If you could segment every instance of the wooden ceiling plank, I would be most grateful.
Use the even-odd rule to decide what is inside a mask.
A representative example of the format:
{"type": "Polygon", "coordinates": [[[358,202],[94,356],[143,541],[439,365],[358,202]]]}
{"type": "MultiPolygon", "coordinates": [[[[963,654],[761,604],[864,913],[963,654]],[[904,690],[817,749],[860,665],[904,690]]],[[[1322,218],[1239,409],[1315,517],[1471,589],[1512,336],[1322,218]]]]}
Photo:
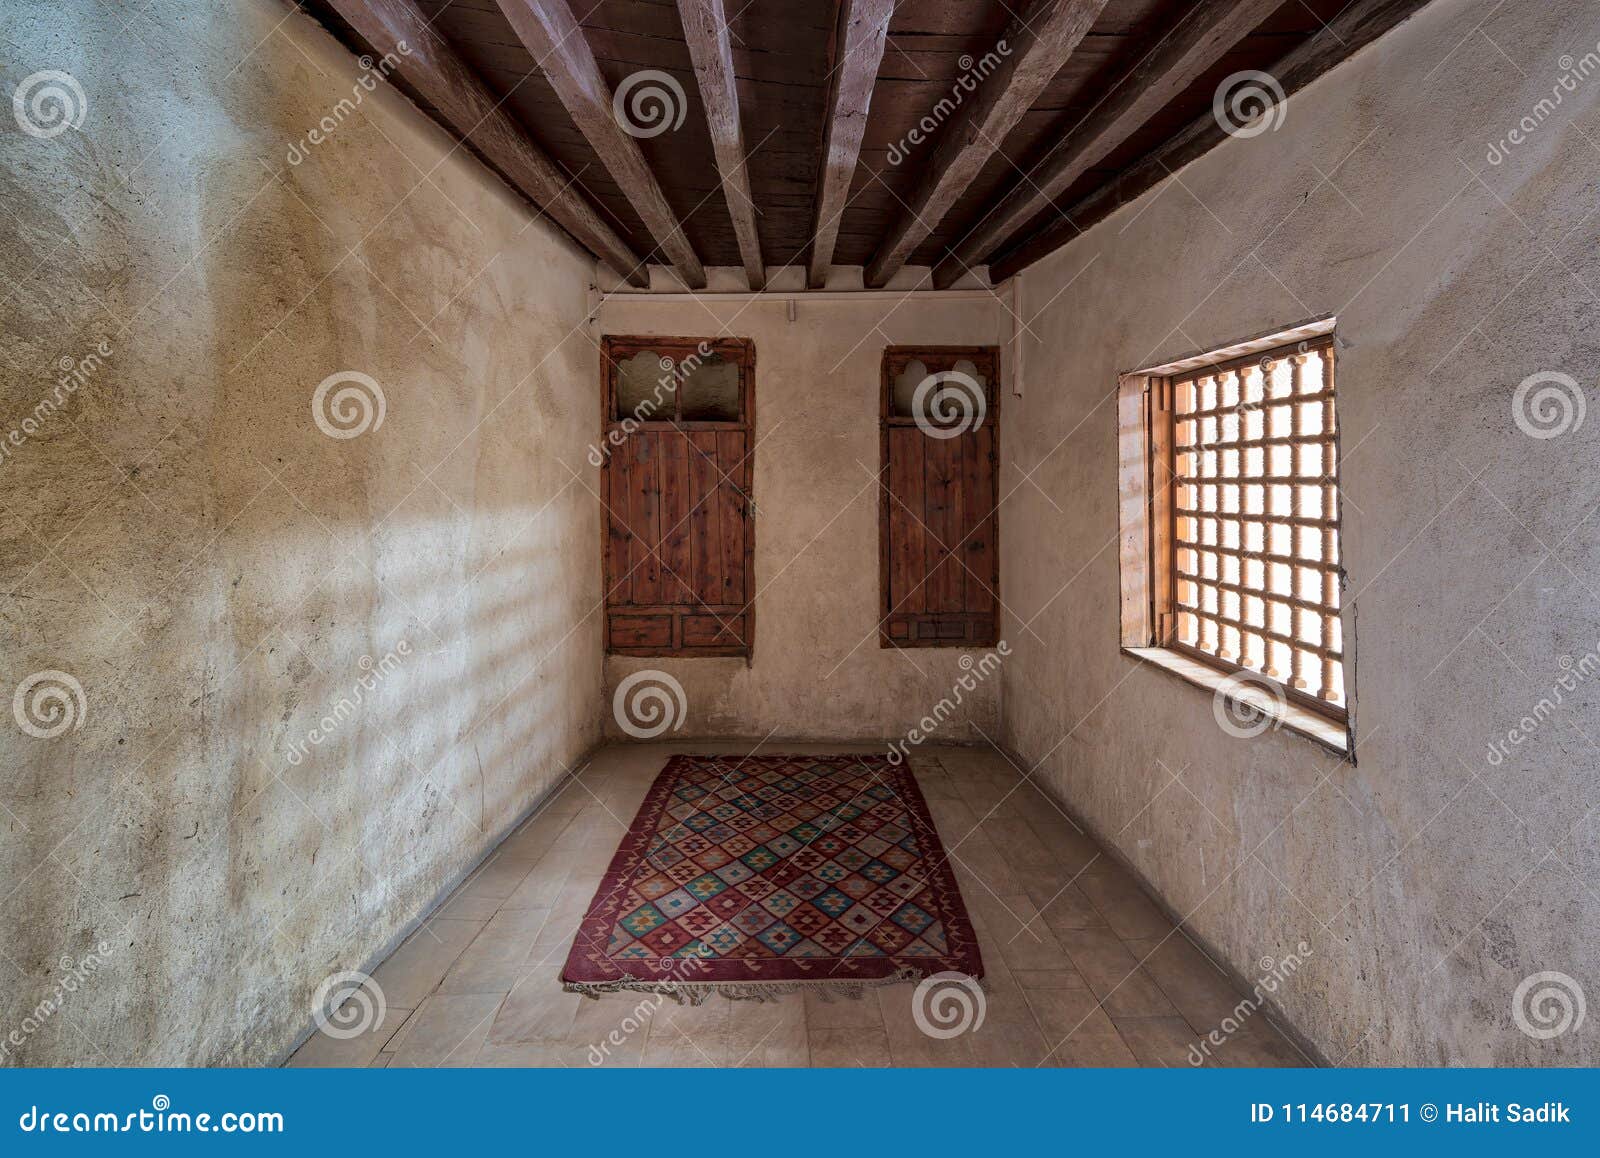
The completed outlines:
{"type": "MultiPolygon", "coordinates": [[[[1017,274],[1056,250],[1229,138],[1225,129],[1210,112],[1196,119],[1168,141],[1074,204],[1062,219],[1015,244],[990,265],[991,280],[997,283],[1017,274]]],[[[1432,0],[1355,0],[1315,35],[1292,50],[1268,70],[1289,97],[1341,63],[1427,5],[1432,0]]]]}
{"type": "Polygon", "coordinates": [[[607,263],[630,284],[642,287],[649,285],[645,262],[577,189],[571,177],[550,159],[506,112],[475,72],[465,63],[412,0],[329,0],[333,9],[381,55],[393,54],[399,61],[398,71],[460,135],[507,176],[516,188],[588,250],[607,263]]]}
{"type": "Polygon", "coordinates": [[[1060,143],[994,204],[985,209],[973,228],[934,270],[934,287],[947,288],[1032,219],[1055,197],[1142,127],[1149,119],[1187,89],[1225,54],[1281,6],[1281,0],[1203,0],[1151,51],[1114,85],[1104,101],[1078,123],[1062,122],[1054,135],[1060,143]]]}
{"type": "Polygon", "coordinates": [[[977,99],[962,105],[941,131],[939,144],[926,166],[926,175],[867,267],[866,283],[874,288],[884,286],[935,228],[1052,80],[1096,20],[1109,0],[1038,0],[1023,17],[1014,17],[995,47],[1001,62],[979,85],[977,99]]]}
{"type": "Polygon", "coordinates": [[[498,4],[568,112],[600,158],[686,286],[694,290],[706,286],[706,272],[634,136],[625,129],[613,111],[613,95],[598,66],[592,50],[567,0],[497,0],[498,4]]]}
{"type": "Polygon", "coordinates": [[[731,43],[724,0],[679,0],[678,8],[707,119],[724,195],[751,291],[761,291],[765,286],[765,272],[750,185],[731,43]]]}
{"type": "Polygon", "coordinates": [[[808,286],[817,290],[825,286],[864,137],[870,104],[897,0],[842,0],[835,39],[831,86],[815,205],[815,218],[808,269],[808,286]]]}

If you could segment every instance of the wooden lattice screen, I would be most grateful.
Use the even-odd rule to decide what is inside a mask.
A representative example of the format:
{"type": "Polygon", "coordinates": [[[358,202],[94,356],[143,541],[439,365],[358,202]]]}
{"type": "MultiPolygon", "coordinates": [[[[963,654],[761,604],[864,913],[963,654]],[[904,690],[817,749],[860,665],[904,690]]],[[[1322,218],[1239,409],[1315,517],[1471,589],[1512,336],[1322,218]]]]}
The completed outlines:
{"type": "Polygon", "coordinates": [[[1345,698],[1340,609],[1339,501],[1335,433],[1334,355],[1331,334],[1151,381],[1153,483],[1171,512],[1157,519],[1153,566],[1157,641],[1227,670],[1248,669],[1280,682],[1292,699],[1338,720],[1345,717],[1345,698]]]}

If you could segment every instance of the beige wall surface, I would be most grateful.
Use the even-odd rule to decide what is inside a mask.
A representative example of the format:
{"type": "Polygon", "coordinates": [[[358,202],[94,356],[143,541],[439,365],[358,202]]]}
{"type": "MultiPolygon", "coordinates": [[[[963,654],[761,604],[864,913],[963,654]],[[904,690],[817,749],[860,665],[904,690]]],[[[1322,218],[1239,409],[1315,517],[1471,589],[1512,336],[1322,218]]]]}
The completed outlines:
{"type": "MultiPolygon", "coordinates": [[[[80,124],[64,132],[0,125],[0,698],[15,697],[0,742],[0,1064],[268,1063],[308,1027],[314,991],[330,973],[367,966],[603,735],[621,738],[610,695],[633,672],[663,670],[685,689],[682,738],[898,740],[955,690],[977,652],[878,648],[878,387],[885,344],[1006,344],[1013,319],[1000,300],[836,299],[691,300],[608,299],[588,322],[593,264],[320,29],[279,0],[153,5],[28,0],[7,5],[2,91],[56,89],[80,124]],[[755,660],[602,657],[596,340],[603,333],[749,337],[757,349],[755,660]]],[[[1600,22],[1583,1],[1443,0],[1290,101],[1277,128],[1230,142],[1023,276],[1024,395],[1002,390],[1002,671],[971,690],[934,739],[1002,743],[1122,854],[1247,981],[1309,946],[1272,999],[1328,1060],[1355,1064],[1596,1062],[1592,1031],[1530,1036],[1518,985],[1540,972],[1600,984],[1600,654],[1599,417],[1582,413],[1600,375],[1595,198],[1600,168],[1600,22]],[[1357,761],[1341,761],[1286,731],[1239,740],[1217,726],[1210,696],[1118,652],[1116,374],[1336,313],[1357,761]]]]}
{"type": "MultiPolygon", "coordinates": [[[[663,671],[685,691],[681,735],[835,739],[901,739],[943,699],[956,700],[953,689],[987,650],[879,648],[879,397],[882,351],[890,344],[1003,344],[1011,336],[1011,317],[993,298],[818,300],[797,293],[793,323],[781,295],[758,300],[631,301],[624,295],[607,298],[599,313],[601,333],[750,338],[756,349],[755,535],[756,631],[753,662],[724,658],[664,659],[608,657],[607,695],[635,671],[663,671]]],[[[999,682],[991,677],[958,694],[962,701],[936,732],[939,742],[983,742],[998,729],[999,682]]],[[[609,734],[623,738],[615,713],[606,713],[609,734]]],[[[1012,532],[1002,520],[1001,541],[1012,532]]]]}
{"type": "Polygon", "coordinates": [[[593,426],[594,346],[582,331],[593,264],[385,85],[364,88],[359,63],[318,26],[277,0],[144,5],[28,2],[5,5],[4,92],[49,69],[72,74],[82,124],[53,136],[0,127],[0,443],[0,669],[6,699],[27,684],[23,707],[0,728],[0,1017],[7,1063],[267,1063],[309,1028],[313,991],[333,971],[365,966],[597,740],[601,679],[594,473],[582,460],[593,426]],[[369,383],[342,382],[324,396],[320,427],[313,394],[331,373],[368,374],[385,402],[380,425],[369,383]],[[41,1007],[71,978],[59,1010],[41,1007]]]}
{"type": "Polygon", "coordinates": [[[1520,982],[1547,970],[1600,992],[1600,715],[1597,503],[1600,426],[1592,405],[1600,361],[1595,191],[1600,172],[1600,19],[1584,0],[1526,4],[1442,0],[1290,101],[1278,128],[1231,141],[1023,276],[1028,391],[1003,418],[1009,468],[1029,474],[1002,516],[1036,533],[1003,537],[1002,595],[1043,639],[1011,630],[1018,655],[1004,667],[1004,738],[1056,793],[1101,832],[1248,981],[1306,941],[1312,952],[1273,997],[1329,1061],[1353,1064],[1571,1063],[1600,1061],[1593,1024],[1543,1040],[1520,1030],[1512,1007],[1520,982]],[[1337,314],[1347,619],[1354,633],[1357,763],[1343,762],[1286,731],[1237,740],[1215,723],[1210,695],[1118,653],[1116,374],[1330,314],[1337,314]],[[1518,385],[1539,372],[1570,376],[1540,404],[1518,385]]]}

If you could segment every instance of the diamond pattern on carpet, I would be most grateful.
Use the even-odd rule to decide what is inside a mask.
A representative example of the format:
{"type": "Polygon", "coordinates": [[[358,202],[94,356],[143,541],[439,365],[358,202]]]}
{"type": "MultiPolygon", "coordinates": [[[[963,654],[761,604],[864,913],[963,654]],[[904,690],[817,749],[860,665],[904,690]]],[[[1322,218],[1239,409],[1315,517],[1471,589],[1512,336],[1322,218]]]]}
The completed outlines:
{"type": "Polygon", "coordinates": [[[576,985],[718,983],[859,982],[956,970],[978,978],[983,971],[976,938],[928,808],[908,767],[878,755],[848,756],[673,756],[657,779],[624,837],[580,927],[562,976],[576,985]]]}

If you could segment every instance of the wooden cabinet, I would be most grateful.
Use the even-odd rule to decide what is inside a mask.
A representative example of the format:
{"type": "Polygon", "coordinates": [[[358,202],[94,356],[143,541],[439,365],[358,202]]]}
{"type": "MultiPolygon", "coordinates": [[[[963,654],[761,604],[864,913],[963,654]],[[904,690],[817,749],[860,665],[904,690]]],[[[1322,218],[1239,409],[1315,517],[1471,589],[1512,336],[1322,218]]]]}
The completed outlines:
{"type": "Polygon", "coordinates": [[[642,656],[750,656],[753,640],[753,497],[754,348],[747,340],[631,337],[606,337],[602,357],[603,438],[598,447],[601,456],[606,598],[606,648],[609,653],[642,656]]]}
{"type": "Polygon", "coordinates": [[[998,349],[993,347],[888,347],[882,362],[880,563],[882,601],[880,647],[972,647],[993,645],[998,637],[998,349]]]}

